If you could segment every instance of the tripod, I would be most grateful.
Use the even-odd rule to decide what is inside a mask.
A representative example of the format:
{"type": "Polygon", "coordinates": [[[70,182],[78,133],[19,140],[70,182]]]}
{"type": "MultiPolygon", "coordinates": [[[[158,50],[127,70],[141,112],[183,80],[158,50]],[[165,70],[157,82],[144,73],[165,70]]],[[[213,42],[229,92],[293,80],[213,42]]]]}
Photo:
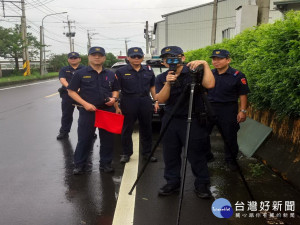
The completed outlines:
{"type": "MultiPolygon", "coordinates": [[[[199,91],[201,99],[203,101],[206,113],[205,114],[210,120],[214,121],[213,111],[211,106],[206,97],[204,89],[202,86],[203,70],[202,66],[202,75],[191,73],[192,81],[191,83],[185,86],[183,91],[177,101],[172,111],[169,115],[169,117],[164,127],[162,128],[161,133],[152,149],[152,150],[146,162],[139,173],[135,182],[130,190],[129,195],[131,195],[135,187],[142,176],[146,168],[150,161],[150,160],[157,148],[173,118],[176,112],[179,108],[188,95],[189,93],[189,99],[188,112],[186,134],[185,143],[183,153],[183,161],[181,173],[182,181],[181,180],[179,203],[177,217],[177,225],[179,225],[180,221],[180,217],[183,199],[184,187],[186,176],[187,157],[188,153],[190,134],[191,127],[192,121],[192,113],[193,109],[194,97],[195,92],[199,91]],[[196,86],[199,89],[195,89],[196,86]]],[[[250,190],[243,176],[239,167],[238,168],[243,180],[246,186],[248,191],[250,190]]],[[[222,137],[223,137],[221,130],[217,125],[220,132],[222,137]]],[[[250,191],[250,197],[252,195],[250,191]]]]}

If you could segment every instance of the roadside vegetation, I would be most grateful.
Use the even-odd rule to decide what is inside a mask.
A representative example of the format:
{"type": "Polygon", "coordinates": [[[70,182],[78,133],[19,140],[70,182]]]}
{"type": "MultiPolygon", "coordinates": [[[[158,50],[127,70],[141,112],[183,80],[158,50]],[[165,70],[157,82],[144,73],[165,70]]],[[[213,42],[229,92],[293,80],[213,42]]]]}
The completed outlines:
{"type": "Polygon", "coordinates": [[[298,118],[300,117],[300,11],[290,11],[285,16],[283,20],[279,20],[272,24],[265,24],[255,27],[246,30],[232,39],[226,40],[221,43],[185,53],[188,61],[199,59],[204,59],[211,63],[210,55],[213,49],[226,49],[230,51],[232,59],[232,66],[246,74],[250,89],[249,100],[252,106],[258,109],[269,110],[275,112],[279,117],[288,116],[298,118]]]}
{"type": "Polygon", "coordinates": [[[37,80],[48,79],[56,77],[58,77],[58,72],[52,72],[47,74],[43,76],[41,76],[39,72],[33,72],[32,74],[28,76],[24,76],[20,74],[12,74],[11,76],[1,77],[0,78],[0,86],[2,86],[14,84],[21,83],[29,81],[33,81],[37,80]]]}

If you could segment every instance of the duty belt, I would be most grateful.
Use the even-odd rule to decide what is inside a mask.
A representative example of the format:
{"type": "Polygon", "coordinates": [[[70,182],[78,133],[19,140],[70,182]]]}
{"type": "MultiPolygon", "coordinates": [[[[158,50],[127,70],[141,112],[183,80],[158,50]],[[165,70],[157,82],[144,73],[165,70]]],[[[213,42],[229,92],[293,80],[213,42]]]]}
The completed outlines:
{"type": "Polygon", "coordinates": [[[144,94],[139,93],[141,94],[134,93],[136,94],[123,94],[122,92],[122,96],[125,97],[145,97],[149,96],[149,94],[145,94],[143,93],[144,94]]]}

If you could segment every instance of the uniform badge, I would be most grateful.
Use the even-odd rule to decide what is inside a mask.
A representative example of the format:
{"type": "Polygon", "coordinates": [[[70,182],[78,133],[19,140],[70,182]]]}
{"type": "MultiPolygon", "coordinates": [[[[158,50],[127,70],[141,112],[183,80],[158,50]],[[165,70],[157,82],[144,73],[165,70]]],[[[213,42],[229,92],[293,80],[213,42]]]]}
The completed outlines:
{"type": "Polygon", "coordinates": [[[127,76],[132,75],[128,73],[126,74],[124,75],[127,76]]]}
{"type": "Polygon", "coordinates": [[[214,53],[219,54],[220,54],[220,51],[217,51],[214,53]]]}
{"type": "Polygon", "coordinates": [[[91,78],[91,76],[83,76],[83,78],[91,78]]]}
{"type": "Polygon", "coordinates": [[[100,48],[95,48],[96,51],[100,51],[100,48]]]}
{"type": "Polygon", "coordinates": [[[246,79],[244,78],[241,79],[242,84],[246,85],[247,83],[246,79]]]}
{"type": "Polygon", "coordinates": [[[72,55],[75,55],[75,53],[72,53],[72,55]]]}
{"type": "Polygon", "coordinates": [[[170,50],[172,49],[168,48],[164,51],[167,52],[172,51],[170,50]]]}
{"type": "Polygon", "coordinates": [[[134,52],[138,52],[138,49],[134,49],[134,52]]]}

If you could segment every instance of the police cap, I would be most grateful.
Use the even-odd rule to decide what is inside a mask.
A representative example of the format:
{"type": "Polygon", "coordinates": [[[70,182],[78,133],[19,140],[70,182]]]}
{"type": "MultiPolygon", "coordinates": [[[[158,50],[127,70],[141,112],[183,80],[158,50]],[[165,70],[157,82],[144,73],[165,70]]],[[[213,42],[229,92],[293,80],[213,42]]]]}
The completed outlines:
{"type": "Polygon", "coordinates": [[[75,52],[71,52],[68,54],[68,58],[80,58],[80,57],[79,53],[75,52]]]}
{"type": "Polygon", "coordinates": [[[94,54],[95,53],[99,53],[103,55],[104,57],[106,54],[104,48],[100,47],[96,47],[98,46],[94,47],[91,47],[89,50],[88,55],[94,54]]]}
{"type": "Polygon", "coordinates": [[[133,48],[129,48],[127,53],[129,57],[137,55],[140,56],[144,56],[144,54],[141,48],[137,47],[131,47],[133,48]]]}
{"type": "Polygon", "coordinates": [[[214,57],[223,58],[228,58],[230,54],[229,51],[222,49],[215,49],[217,50],[213,50],[213,52],[211,56],[210,57],[210,58],[214,57]]]}
{"type": "Polygon", "coordinates": [[[161,52],[160,58],[162,58],[166,55],[168,54],[178,56],[176,55],[181,55],[179,54],[183,55],[183,51],[180,47],[176,46],[166,46],[168,47],[164,47],[161,51],[161,52]]]}

